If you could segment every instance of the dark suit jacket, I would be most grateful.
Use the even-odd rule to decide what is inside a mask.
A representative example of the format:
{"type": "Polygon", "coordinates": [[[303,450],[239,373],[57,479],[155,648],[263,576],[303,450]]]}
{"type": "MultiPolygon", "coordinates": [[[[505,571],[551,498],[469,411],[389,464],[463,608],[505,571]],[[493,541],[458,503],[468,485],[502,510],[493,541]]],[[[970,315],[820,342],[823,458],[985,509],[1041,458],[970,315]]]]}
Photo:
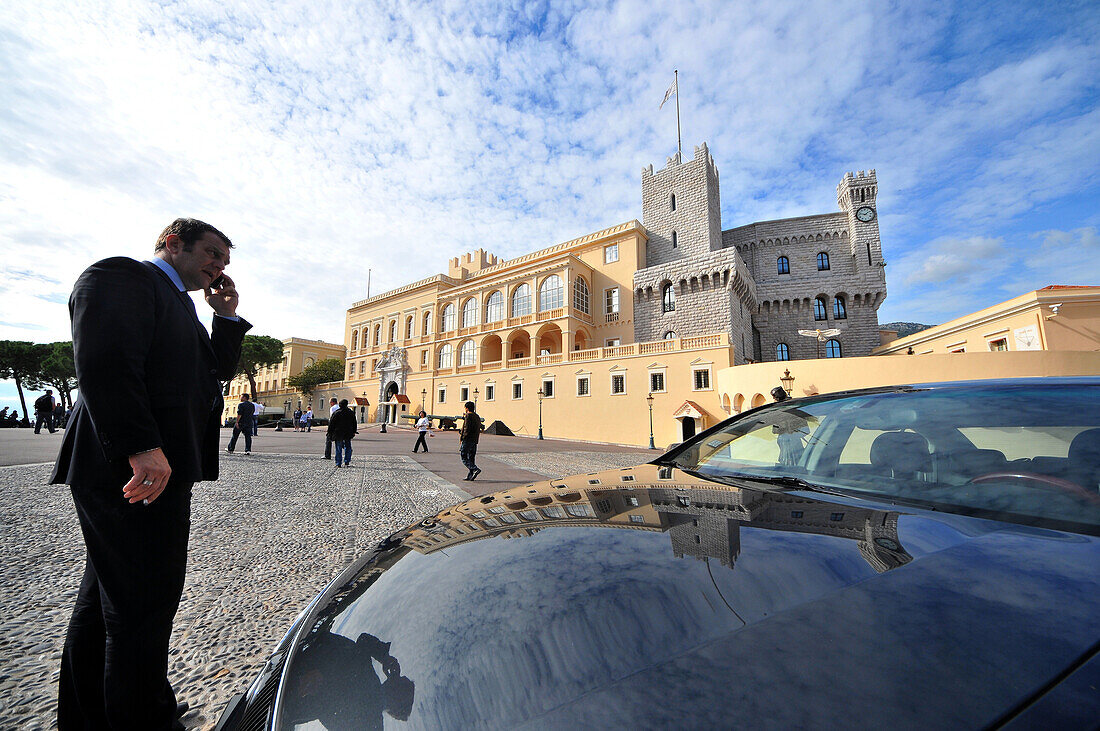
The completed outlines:
{"type": "Polygon", "coordinates": [[[187,294],[179,292],[165,273],[152,264],[118,256],[95,263],[78,278],[69,301],[79,396],[70,418],[51,483],[82,484],[125,481],[132,475],[127,456],[160,447],[172,468],[172,480],[191,482],[218,478],[220,412],[223,406],[221,382],[234,376],[244,334],[252,325],[215,316],[209,335],[195,315],[187,294]]]}

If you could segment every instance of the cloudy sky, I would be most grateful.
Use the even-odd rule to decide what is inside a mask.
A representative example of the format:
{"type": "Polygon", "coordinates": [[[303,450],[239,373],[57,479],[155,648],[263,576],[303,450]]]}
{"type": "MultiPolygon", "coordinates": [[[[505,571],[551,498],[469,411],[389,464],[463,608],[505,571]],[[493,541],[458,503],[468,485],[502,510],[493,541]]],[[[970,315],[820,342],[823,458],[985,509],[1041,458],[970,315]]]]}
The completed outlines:
{"type": "Polygon", "coordinates": [[[354,301],[379,292],[444,270],[449,256],[481,246],[506,259],[640,216],[640,169],[676,151],[675,108],[657,107],[678,68],[684,150],[707,141],[721,173],[723,226],[836,210],[835,187],[845,171],[877,168],[881,233],[889,291],[879,319],[937,323],[1048,284],[1100,284],[1100,10],[1095,2],[1026,3],[880,2],[531,2],[332,2],[7,0],[0,11],[0,339],[68,340],[66,297],[77,274],[92,261],[115,254],[147,259],[159,229],[176,216],[195,216],[219,226],[237,245],[230,270],[242,293],[241,312],[261,334],[341,340],[345,309],[354,301]]]}

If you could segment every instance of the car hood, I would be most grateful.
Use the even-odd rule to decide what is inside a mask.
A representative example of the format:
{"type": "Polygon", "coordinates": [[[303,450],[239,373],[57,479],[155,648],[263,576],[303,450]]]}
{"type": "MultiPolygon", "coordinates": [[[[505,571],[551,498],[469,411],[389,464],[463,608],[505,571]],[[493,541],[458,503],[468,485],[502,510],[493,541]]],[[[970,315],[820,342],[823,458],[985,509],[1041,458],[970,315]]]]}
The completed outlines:
{"type": "MultiPolygon", "coordinates": [[[[1100,636],[1100,541],[1095,537],[848,499],[719,484],[667,467],[646,465],[524,486],[459,504],[396,534],[340,575],[298,623],[275,706],[281,729],[319,720],[329,729],[373,727],[407,721],[416,727],[609,726],[850,726],[859,718],[903,726],[994,724],[1087,656],[1100,636]]],[[[1095,696],[1082,700],[1086,712],[1100,713],[1095,696]]]]}

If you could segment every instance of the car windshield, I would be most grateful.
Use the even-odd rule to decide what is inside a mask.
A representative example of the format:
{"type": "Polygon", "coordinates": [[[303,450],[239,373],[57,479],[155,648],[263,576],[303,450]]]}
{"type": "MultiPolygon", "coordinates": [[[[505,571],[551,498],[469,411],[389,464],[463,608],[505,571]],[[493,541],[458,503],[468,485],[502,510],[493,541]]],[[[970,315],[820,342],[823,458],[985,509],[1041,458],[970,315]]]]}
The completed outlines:
{"type": "Polygon", "coordinates": [[[775,405],[752,412],[694,440],[669,456],[676,466],[715,478],[749,478],[784,487],[806,487],[869,495],[895,501],[1036,524],[1050,522],[1096,529],[1100,522],[1100,386],[1064,383],[1035,385],[989,385],[961,387],[917,387],[878,392],[828,396],[775,405]]]}

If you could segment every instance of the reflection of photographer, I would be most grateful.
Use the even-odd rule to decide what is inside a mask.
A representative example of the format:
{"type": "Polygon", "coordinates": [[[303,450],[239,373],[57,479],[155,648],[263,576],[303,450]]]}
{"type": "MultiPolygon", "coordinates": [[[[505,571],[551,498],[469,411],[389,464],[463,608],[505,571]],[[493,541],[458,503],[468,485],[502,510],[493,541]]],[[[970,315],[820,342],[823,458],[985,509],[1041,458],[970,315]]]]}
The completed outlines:
{"type": "Polygon", "coordinates": [[[356,641],[340,635],[324,632],[309,639],[294,660],[284,708],[284,720],[289,724],[304,724],[314,720],[320,721],[328,731],[335,731],[383,728],[383,710],[396,720],[405,721],[410,715],[414,697],[414,682],[401,674],[400,664],[390,653],[390,644],[364,632],[356,641]],[[374,661],[380,664],[385,680],[379,678],[374,661]]]}

